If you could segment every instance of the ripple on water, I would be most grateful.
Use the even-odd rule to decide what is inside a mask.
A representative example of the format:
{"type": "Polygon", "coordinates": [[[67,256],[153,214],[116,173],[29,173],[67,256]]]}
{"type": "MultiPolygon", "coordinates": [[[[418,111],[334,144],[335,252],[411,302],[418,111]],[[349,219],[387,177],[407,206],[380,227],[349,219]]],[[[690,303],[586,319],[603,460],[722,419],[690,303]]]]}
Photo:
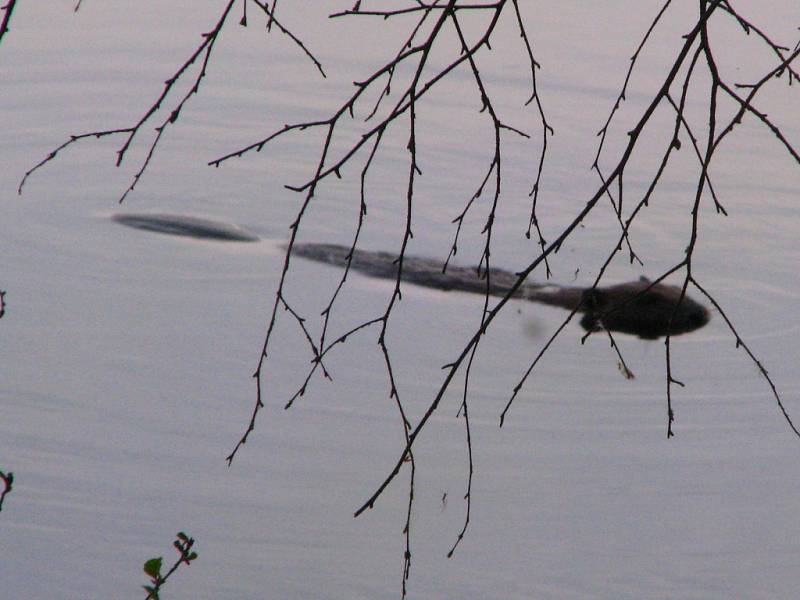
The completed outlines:
{"type": "Polygon", "coordinates": [[[258,241],[258,237],[239,226],[191,216],[167,214],[117,214],[112,216],[113,220],[126,226],[147,231],[165,234],[220,241],[227,241],[250,242],[258,241]]]}

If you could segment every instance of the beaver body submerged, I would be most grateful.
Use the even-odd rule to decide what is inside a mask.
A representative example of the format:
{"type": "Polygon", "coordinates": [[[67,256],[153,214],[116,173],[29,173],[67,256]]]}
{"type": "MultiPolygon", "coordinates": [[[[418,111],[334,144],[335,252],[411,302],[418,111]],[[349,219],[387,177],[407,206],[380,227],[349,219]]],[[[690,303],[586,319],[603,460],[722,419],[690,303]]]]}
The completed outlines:
{"type": "MultiPolygon", "coordinates": [[[[580,324],[588,331],[606,330],[631,334],[646,339],[655,339],[667,334],[674,335],[691,332],[704,326],[710,319],[708,310],[687,296],[679,303],[681,288],[662,284],[653,284],[643,276],[640,280],[596,289],[525,283],[515,292],[514,297],[585,313],[580,324]]],[[[410,256],[404,256],[402,280],[414,284],[448,291],[453,290],[485,294],[487,287],[486,279],[478,276],[476,267],[448,266],[444,272],[442,262],[433,259],[410,256]]],[[[393,279],[397,277],[397,256],[389,253],[355,250],[350,268],[372,277],[393,279]]],[[[293,254],[308,259],[342,267],[347,265],[350,249],[339,245],[310,243],[293,245],[293,254]]],[[[489,272],[490,296],[505,296],[518,280],[517,274],[493,267],[489,272]]]]}

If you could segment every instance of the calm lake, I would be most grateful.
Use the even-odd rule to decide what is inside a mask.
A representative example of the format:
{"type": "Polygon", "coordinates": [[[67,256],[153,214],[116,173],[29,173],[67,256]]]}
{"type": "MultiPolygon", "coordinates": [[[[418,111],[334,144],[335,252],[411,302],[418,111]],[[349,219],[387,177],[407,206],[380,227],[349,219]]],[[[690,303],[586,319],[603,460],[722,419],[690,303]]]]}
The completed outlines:
{"type": "MultiPolygon", "coordinates": [[[[18,196],[22,175],[73,134],[128,127],[138,121],[221,16],[225,2],[85,1],[76,14],[69,2],[19,3],[0,49],[0,290],[6,290],[6,314],[0,321],[0,470],[14,472],[15,482],[0,511],[0,597],[27,599],[143,598],[144,561],[159,555],[171,566],[178,530],[195,537],[198,560],[181,568],[163,587],[164,598],[398,598],[401,594],[409,470],[405,467],[369,512],[352,517],[392,470],[406,443],[375,327],[359,332],[325,358],[332,382],[317,376],[289,411],[282,408],[302,383],[313,358],[299,324],[281,308],[263,375],[265,408],[230,468],[225,460],[247,427],[257,395],[253,379],[283,265],[283,246],[304,196],[287,189],[313,177],[325,131],[298,131],[214,169],[206,164],[293,123],[328,118],[367,76],[398,52],[414,24],[413,18],[327,17],[353,6],[353,0],[279,4],[276,16],[322,61],[326,79],[302,51],[249,4],[245,28],[237,4],[215,46],[200,89],[165,132],[145,174],[121,206],[117,202],[145,160],[155,131],[196,78],[197,64],[138,135],[121,167],[114,166],[123,136],[81,140],[31,176],[18,196]],[[255,244],[200,240],[126,228],[110,218],[117,213],[172,213],[237,224],[260,237],[255,244]]],[[[502,429],[498,418],[522,374],[567,314],[558,309],[513,300],[495,321],[479,345],[468,386],[474,468],[469,529],[452,558],[446,558],[464,523],[469,465],[461,404],[462,372],[417,440],[408,598],[699,599],[794,597],[800,583],[800,447],[764,379],[715,310],[705,328],[671,341],[673,385],[674,437],[667,440],[666,369],[664,342],[616,337],[633,379],[624,379],[607,337],[593,334],[583,345],[577,318],[567,325],[518,395],[502,429]]],[[[768,129],[750,116],[724,141],[711,169],[712,182],[729,216],[718,215],[704,195],[693,275],[712,293],[775,383],[788,413],[800,423],[800,209],[800,167],[768,129]]],[[[543,235],[551,242],[598,190],[598,174],[591,170],[601,130],[616,99],[632,55],[663,2],[520,3],[538,63],[537,85],[552,128],[538,202],[543,235]]],[[[416,175],[410,254],[446,258],[456,232],[454,221],[484,178],[494,153],[493,129],[466,64],[418,102],[416,175]]],[[[492,265],[520,271],[537,256],[536,240],[525,237],[541,145],[541,123],[530,97],[530,67],[510,8],[477,63],[500,119],[532,137],[503,132],[502,192],[492,236],[492,265]]],[[[396,384],[412,425],[422,417],[443,380],[442,366],[454,360],[480,324],[483,297],[405,286],[386,333],[396,384]]],[[[658,276],[681,260],[689,239],[698,164],[687,135],[630,238],[644,266],[617,257],[602,280],[607,284],[658,276]]],[[[366,179],[368,211],[359,244],[366,249],[398,252],[405,228],[409,124],[405,115],[388,131],[366,179]]],[[[641,55],[600,163],[609,173],[696,18],[696,2],[672,3],[641,55]]],[[[349,244],[355,232],[365,152],[320,186],[300,228],[300,240],[349,244]]],[[[619,224],[608,202],[600,205],[551,260],[554,283],[590,286],[619,235],[619,224]]],[[[720,14],[711,31],[721,72],[729,83],[752,83],[780,62],[756,35],[745,36],[732,19],[720,14]]],[[[341,276],[337,268],[293,259],[285,294],[317,340],[323,311],[341,276]]],[[[385,311],[394,284],[351,274],[330,323],[330,339],[385,311]]],[[[643,196],[662,156],[674,118],[667,106],[658,110],[625,174],[626,212],[643,196]]],[[[785,47],[797,44],[800,4],[737,2],[735,7],[785,47]]],[[[757,100],[792,143],[800,147],[800,85],[772,80],[757,100]]],[[[456,262],[471,266],[480,260],[493,189],[490,183],[463,223],[456,262]]],[[[687,113],[704,148],[709,78],[704,71],[687,98],[687,113]]],[[[330,149],[338,157],[359,137],[379,90],[359,104],[330,149]]],[[[388,103],[395,103],[411,71],[399,69],[388,103]]],[[[478,34],[480,17],[463,16],[466,35],[478,34]]],[[[451,55],[445,43],[431,63],[442,68],[451,55]]],[[[732,104],[721,100],[721,115],[732,118],[732,104]]]]}

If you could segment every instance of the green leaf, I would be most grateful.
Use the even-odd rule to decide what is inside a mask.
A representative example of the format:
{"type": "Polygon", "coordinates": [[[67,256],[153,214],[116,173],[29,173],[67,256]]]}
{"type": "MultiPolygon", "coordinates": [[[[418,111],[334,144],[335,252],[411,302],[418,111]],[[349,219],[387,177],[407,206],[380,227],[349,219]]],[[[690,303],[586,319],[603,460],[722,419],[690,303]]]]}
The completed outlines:
{"type": "Polygon", "coordinates": [[[144,572],[149,576],[155,579],[159,578],[163,559],[162,557],[159,557],[150,559],[144,563],[144,572]]]}
{"type": "Polygon", "coordinates": [[[192,552],[188,555],[187,559],[188,561],[192,561],[196,559],[198,555],[197,554],[196,552],[192,552]]]}

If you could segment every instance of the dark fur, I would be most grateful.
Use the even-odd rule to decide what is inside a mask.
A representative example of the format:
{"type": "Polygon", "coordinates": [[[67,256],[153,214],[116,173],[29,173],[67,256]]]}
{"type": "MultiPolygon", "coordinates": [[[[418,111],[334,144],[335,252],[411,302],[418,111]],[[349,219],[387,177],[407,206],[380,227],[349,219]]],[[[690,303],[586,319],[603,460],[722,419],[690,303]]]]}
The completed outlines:
{"type": "MultiPolygon", "coordinates": [[[[676,335],[693,331],[705,325],[711,318],[707,309],[687,296],[678,304],[682,288],[663,284],[654,284],[642,276],[641,280],[595,289],[524,283],[515,293],[514,297],[585,313],[580,324],[588,331],[606,330],[631,334],[647,339],[655,339],[667,334],[676,335]]],[[[402,281],[438,289],[486,293],[486,279],[478,276],[476,268],[449,266],[444,272],[442,262],[426,258],[406,256],[403,261],[402,281]]],[[[392,279],[397,277],[397,256],[391,253],[356,250],[350,268],[373,277],[392,279]]],[[[342,267],[346,266],[350,250],[337,244],[294,244],[293,255],[342,267]]],[[[490,295],[503,296],[508,293],[519,277],[514,273],[494,268],[489,272],[490,295]]]]}

